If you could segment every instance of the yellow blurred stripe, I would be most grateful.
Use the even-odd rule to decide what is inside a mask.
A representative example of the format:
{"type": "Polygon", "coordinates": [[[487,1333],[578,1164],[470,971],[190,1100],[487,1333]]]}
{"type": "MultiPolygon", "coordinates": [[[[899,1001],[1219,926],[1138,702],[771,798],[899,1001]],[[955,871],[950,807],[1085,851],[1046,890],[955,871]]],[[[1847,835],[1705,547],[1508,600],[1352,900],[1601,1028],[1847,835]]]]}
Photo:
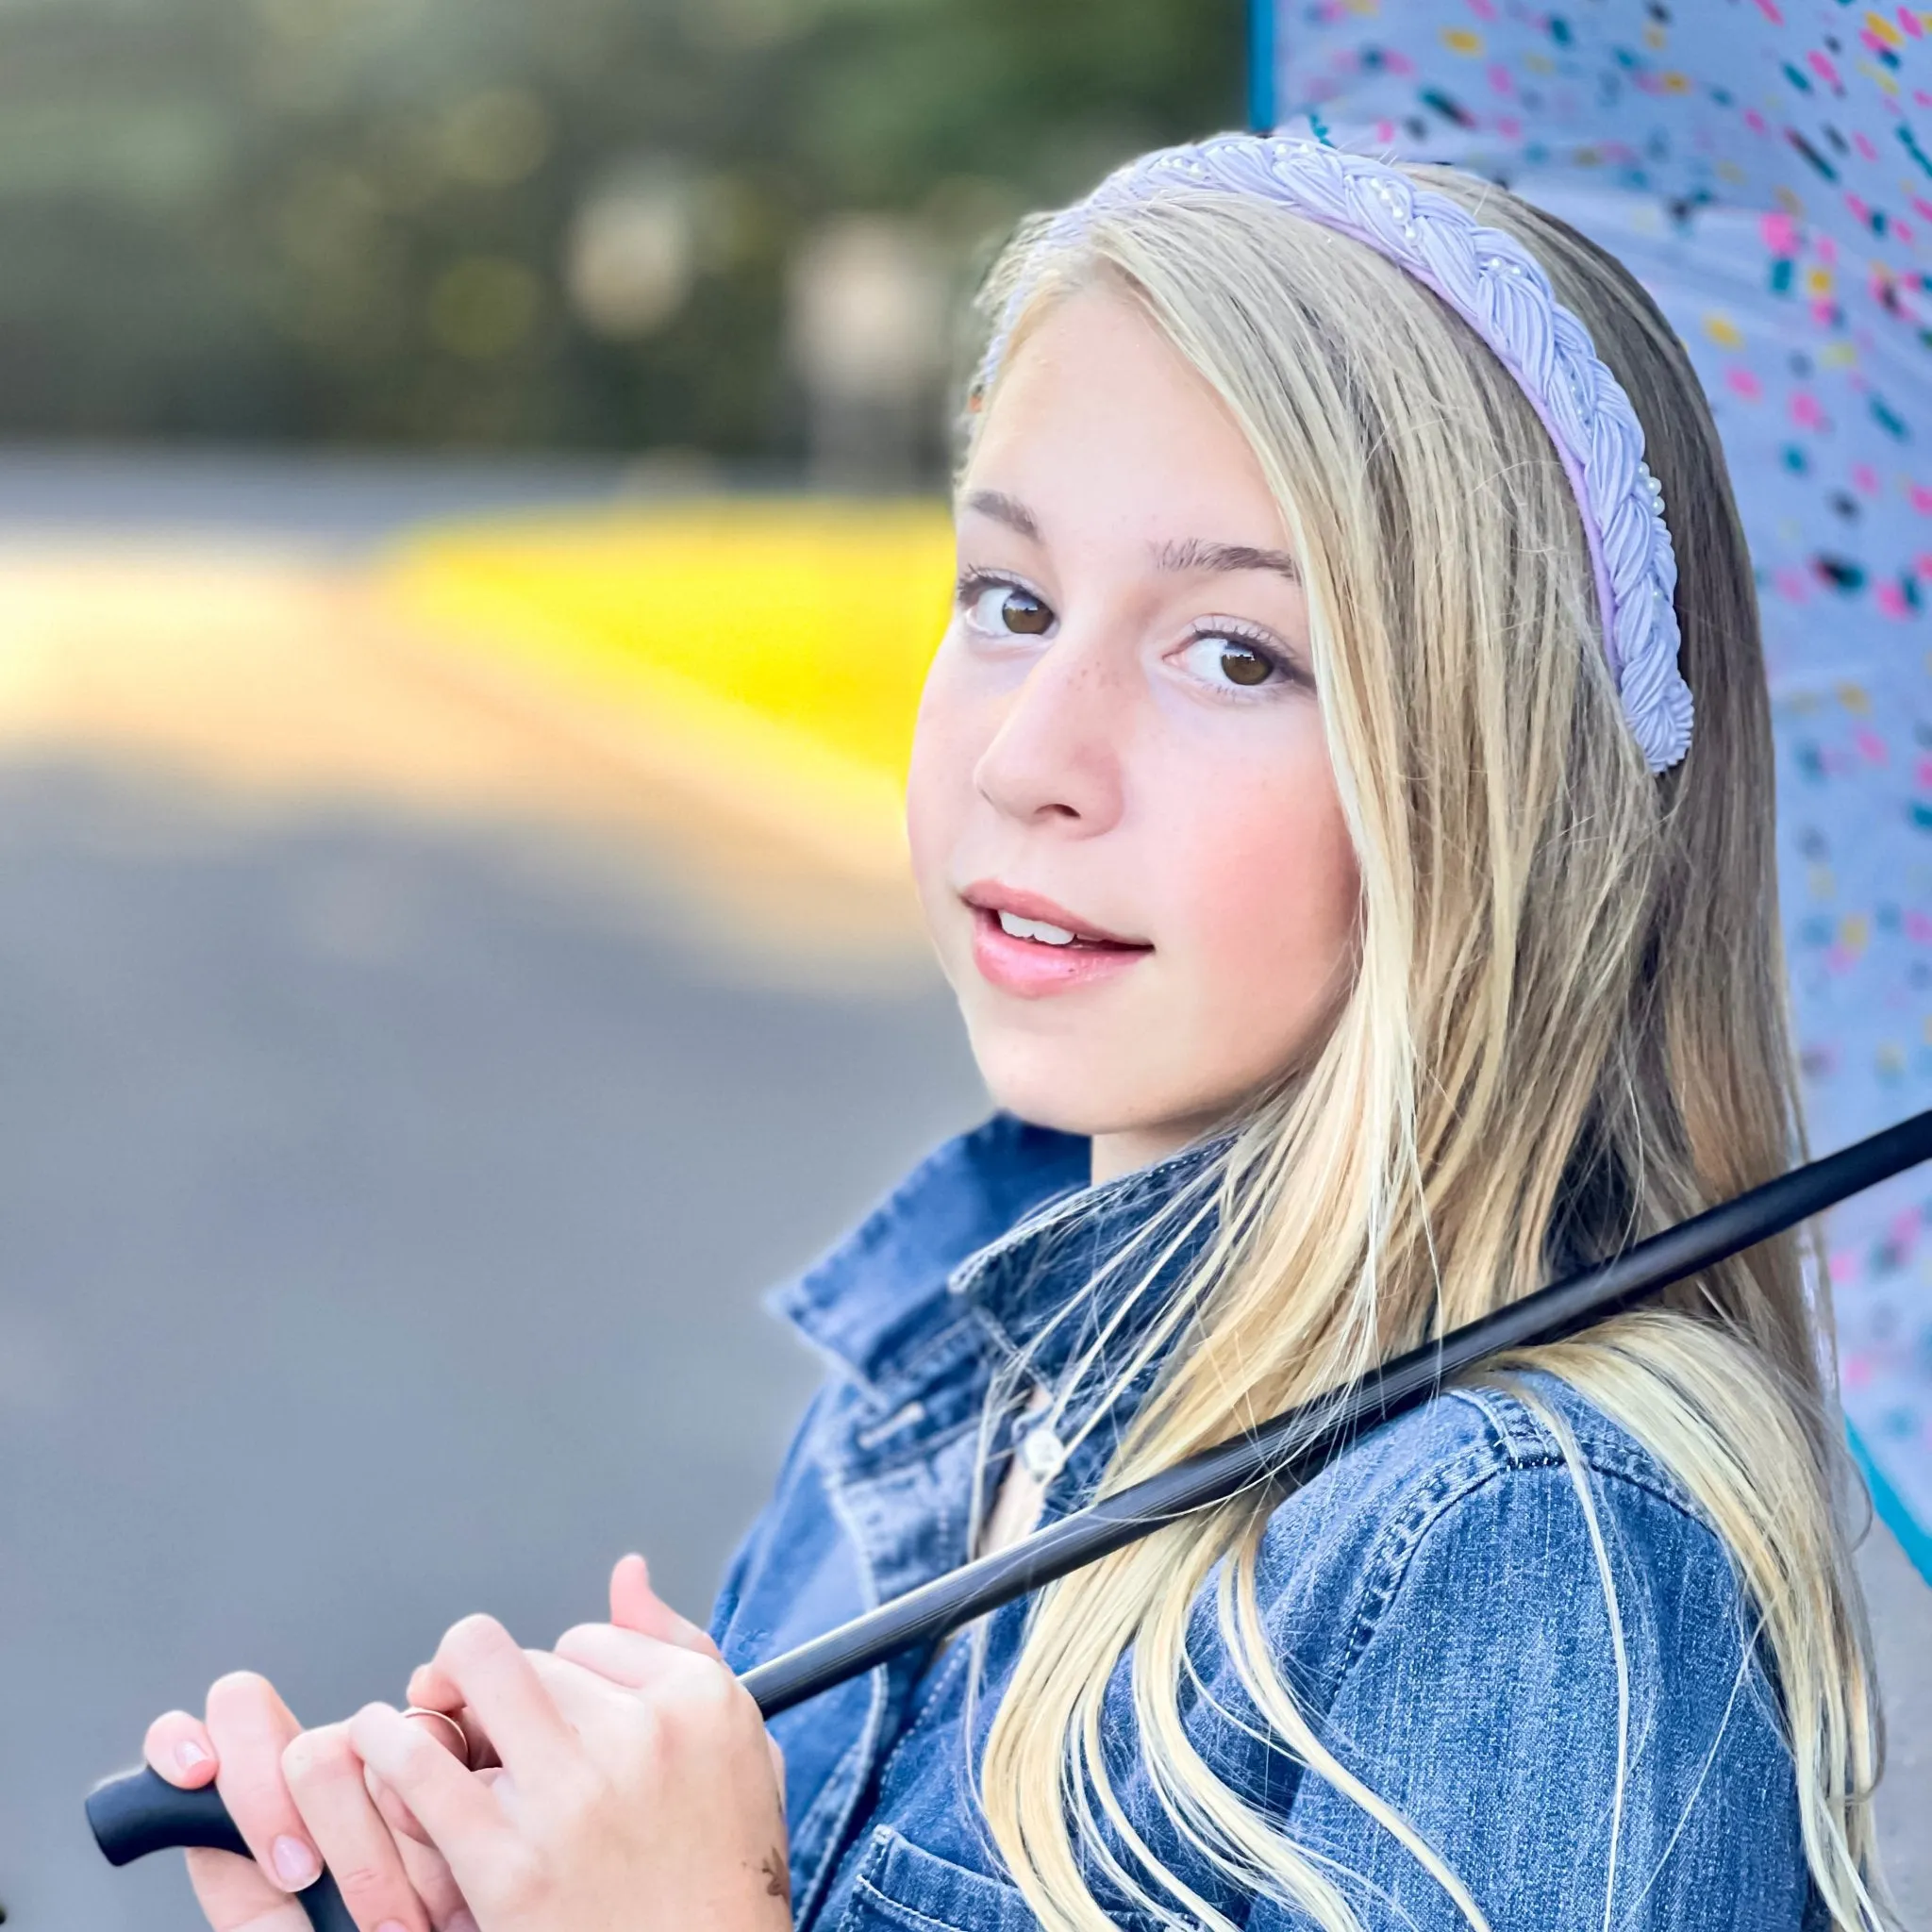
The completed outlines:
{"type": "Polygon", "coordinates": [[[387,573],[300,553],[177,541],[144,543],[122,539],[0,548],[0,764],[78,760],[200,798],[243,825],[348,807],[541,834],[540,851],[581,855],[590,881],[632,885],[716,958],[791,983],[925,984],[931,961],[908,875],[897,781],[827,752],[812,766],[808,740],[731,706],[727,745],[740,755],[762,728],[808,782],[765,783],[745,757],[721,758],[720,739],[587,698],[564,677],[517,669],[511,652],[479,643],[477,633],[405,622],[387,573]]]}
{"type": "Polygon", "coordinates": [[[808,814],[817,836],[854,845],[856,861],[870,868],[898,850],[902,792],[920,687],[947,614],[953,559],[950,520],[940,503],[730,498],[605,512],[558,513],[423,530],[397,546],[385,577],[400,611],[473,655],[603,711],[614,728],[632,719],[657,741],[675,735],[690,761],[771,811],[808,814]]]}

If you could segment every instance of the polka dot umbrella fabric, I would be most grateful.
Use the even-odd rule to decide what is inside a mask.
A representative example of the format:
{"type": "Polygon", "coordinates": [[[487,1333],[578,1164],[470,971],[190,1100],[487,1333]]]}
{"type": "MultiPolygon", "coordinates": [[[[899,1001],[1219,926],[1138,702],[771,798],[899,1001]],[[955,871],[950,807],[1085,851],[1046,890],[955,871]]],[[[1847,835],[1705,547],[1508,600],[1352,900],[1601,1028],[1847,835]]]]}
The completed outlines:
{"type": "MultiPolygon", "coordinates": [[[[1811,1137],[1821,1154],[1932,1104],[1932,8],[1805,0],[1262,0],[1254,15],[1256,125],[1310,133],[1357,151],[1457,163],[1504,182],[1611,248],[1643,280],[1689,347],[1723,434],[1758,579],[1779,750],[1779,833],[1785,931],[1811,1137]]],[[[1932,1175],[1922,1170],[1838,1210],[1827,1224],[1843,1394],[1854,1440],[1881,1511],[1932,1579],[1932,1175]]]]}

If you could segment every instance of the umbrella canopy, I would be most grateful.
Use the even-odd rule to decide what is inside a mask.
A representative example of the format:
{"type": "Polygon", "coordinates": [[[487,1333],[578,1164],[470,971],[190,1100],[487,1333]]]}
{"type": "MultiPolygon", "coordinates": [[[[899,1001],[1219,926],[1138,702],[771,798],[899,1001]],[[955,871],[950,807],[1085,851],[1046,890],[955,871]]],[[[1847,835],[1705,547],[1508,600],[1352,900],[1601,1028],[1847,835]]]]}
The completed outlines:
{"type": "MultiPolygon", "coordinates": [[[[1642,279],[1688,346],[1723,434],[1759,584],[1779,753],[1779,839],[1785,930],[1813,1146],[1824,1152],[1932,1103],[1932,8],[1790,0],[1255,0],[1251,84],[1256,125],[1313,133],[1346,148],[1458,164],[1503,182],[1610,248],[1642,279]]],[[[1845,1406],[1879,1508],[1932,1581],[1932,1181],[1907,1175],[1836,1211],[1828,1225],[1845,1406]]]]}

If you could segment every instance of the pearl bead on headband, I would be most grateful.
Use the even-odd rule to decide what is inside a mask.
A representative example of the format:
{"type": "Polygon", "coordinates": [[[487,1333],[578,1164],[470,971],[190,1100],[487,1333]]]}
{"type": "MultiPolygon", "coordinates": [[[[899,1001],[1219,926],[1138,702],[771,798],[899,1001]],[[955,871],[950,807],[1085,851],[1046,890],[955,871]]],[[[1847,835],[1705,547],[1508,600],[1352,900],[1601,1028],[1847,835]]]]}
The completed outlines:
{"type": "MultiPolygon", "coordinates": [[[[1556,300],[1542,269],[1513,236],[1477,222],[1459,205],[1386,164],[1301,138],[1230,135],[1154,152],[1118,170],[1083,201],[1057,217],[1041,238],[1044,248],[1076,242],[1095,214],[1173,192],[1206,190],[1258,196],[1374,249],[1429,288],[1474,330],[1516,380],[1549,433],[1576,496],[1591,555],[1607,655],[1627,723],[1652,772],[1666,770],[1683,758],[1690,740],[1693,701],[1678,669],[1679,633],[1673,599],[1677,572],[1658,483],[1644,464],[1642,428],[1624,391],[1598,356],[1581,321],[1556,300]]],[[[1006,306],[979,370],[974,394],[986,393],[1031,291],[1024,276],[1006,306]]]]}

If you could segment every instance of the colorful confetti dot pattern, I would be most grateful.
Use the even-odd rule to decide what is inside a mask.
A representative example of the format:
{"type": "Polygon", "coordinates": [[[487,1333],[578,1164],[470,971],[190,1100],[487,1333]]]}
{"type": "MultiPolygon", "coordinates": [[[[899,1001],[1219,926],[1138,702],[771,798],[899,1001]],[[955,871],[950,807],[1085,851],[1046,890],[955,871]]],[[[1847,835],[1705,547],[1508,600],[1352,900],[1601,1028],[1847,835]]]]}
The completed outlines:
{"type": "MultiPolygon", "coordinates": [[[[1271,25],[1274,123],[1363,151],[1457,163],[1504,182],[1613,249],[1645,283],[1689,347],[1723,433],[1759,583],[1779,748],[1779,841],[1787,946],[1812,1141],[1822,1153],[1932,1103],[1932,7],[1777,0],[1277,0],[1271,25]]],[[[1845,1405],[1882,1508],[1932,1578],[1932,1177],[1921,1172],[1840,1209],[1828,1229],[1845,1405]]]]}

